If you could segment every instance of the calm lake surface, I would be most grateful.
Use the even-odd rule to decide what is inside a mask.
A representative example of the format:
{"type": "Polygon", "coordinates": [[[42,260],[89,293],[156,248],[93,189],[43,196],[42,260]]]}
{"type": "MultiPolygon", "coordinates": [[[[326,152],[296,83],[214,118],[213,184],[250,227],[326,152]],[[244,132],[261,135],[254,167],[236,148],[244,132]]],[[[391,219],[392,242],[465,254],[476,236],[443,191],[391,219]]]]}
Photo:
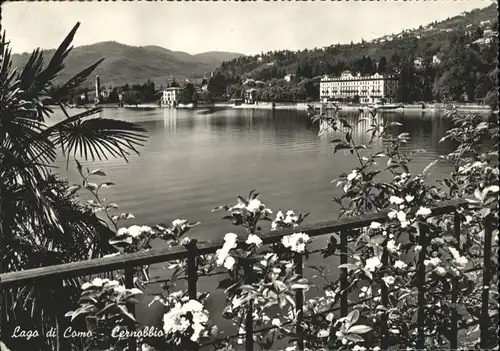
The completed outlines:
{"type": "MultiPolygon", "coordinates": [[[[319,125],[311,125],[306,111],[276,110],[229,109],[216,111],[164,109],[145,111],[109,108],[100,113],[104,117],[137,122],[149,131],[149,139],[140,150],[141,156],[132,155],[127,163],[122,159],[111,159],[106,161],[84,162],[91,169],[101,168],[107,175],[96,181],[111,181],[117,185],[105,190],[105,196],[109,201],[119,204],[121,212],[132,212],[136,218],[123,225],[168,223],[177,218],[202,222],[187,235],[209,241],[223,237],[226,232],[244,232],[221,219],[222,212],[210,212],[216,205],[235,204],[237,194],[246,195],[254,188],[261,193],[261,200],[275,213],[280,209],[293,209],[299,212],[310,212],[308,223],[338,218],[338,210],[331,198],[340,194],[341,188],[330,182],[344,172],[349,172],[358,164],[354,158],[340,153],[334,155],[330,140],[336,137],[332,131],[318,136],[319,125]]],[[[410,133],[411,138],[404,148],[406,152],[421,149],[426,151],[414,155],[411,170],[418,173],[433,160],[451,150],[450,146],[438,143],[450,124],[435,111],[417,112],[407,114],[387,113],[379,117],[400,122],[402,126],[394,127],[394,134],[410,133]]],[[[345,114],[355,127],[354,137],[366,141],[365,132],[369,127],[368,121],[356,121],[361,117],[367,117],[358,112],[345,114]]],[[[80,182],[74,161],[70,161],[68,172],[62,155],[58,163],[60,173],[75,182],[80,182]]],[[[139,319],[145,323],[150,323],[160,316],[160,312],[145,308],[138,308],[139,319]]],[[[212,295],[209,308],[214,311],[220,310],[225,303],[221,292],[212,295]]],[[[430,172],[434,181],[450,171],[446,165],[439,163],[430,172]]],[[[200,279],[200,291],[214,290],[219,279],[200,279]]],[[[152,276],[166,276],[166,271],[159,265],[152,268],[152,276]]],[[[383,151],[384,142],[378,140],[373,147],[374,152],[383,151]]],[[[314,246],[322,246],[326,237],[315,240],[314,246]]],[[[216,321],[225,329],[228,325],[215,316],[216,321]]],[[[161,288],[151,287],[150,294],[161,288]]],[[[62,114],[56,114],[55,120],[62,118],[62,114]]],[[[146,303],[151,299],[145,295],[146,303]]]]}
{"type": "MultiPolygon", "coordinates": [[[[110,181],[117,185],[103,191],[105,198],[120,205],[120,211],[133,213],[137,218],[126,224],[147,224],[168,223],[177,218],[203,222],[189,234],[208,240],[221,237],[231,226],[220,220],[221,214],[210,210],[217,205],[235,203],[237,194],[246,195],[254,188],[261,193],[261,199],[271,210],[288,209],[311,213],[308,221],[318,221],[336,218],[337,210],[331,199],[342,191],[331,181],[344,172],[350,172],[357,164],[357,160],[343,153],[333,154],[330,140],[337,137],[333,132],[318,136],[319,125],[311,125],[306,111],[278,110],[225,109],[213,112],[206,110],[159,109],[148,111],[108,108],[100,114],[105,118],[114,118],[137,122],[148,130],[148,141],[139,150],[141,156],[131,155],[128,163],[121,159],[111,159],[104,161],[81,162],[91,169],[101,168],[108,177],[95,177],[95,181],[110,181]]],[[[450,151],[450,147],[437,143],[449,126],[448,122],[431,112],[423,114],[419,111],[408,115],[387,113],[380,118],[396,120],[404,125],[394,128],[394,135],[408,131],[411,137],[404,149],[408,151],[423,149],[427,152],[414,155],[411,170],[418,172],[440,155],[450,151]]],[[[345,113],[355,127],[354,137],[366,141],[365,132],[369,127],[368,121],[356,122],[361,113],[345,113]]],[[[80,182],[75,163],[71,157],[68,171],[62,155],[58,162],[58,172],[75,182],[80,182]]],[[[449,171],[443,163],[433,167],[432,178],[437,179],[449,171]]],[[[385,144],[378,140],[373,146],[373,151],[382,151],[385,144]]],[[[57,112],[55,120],[62,118],[57,112]]]]}

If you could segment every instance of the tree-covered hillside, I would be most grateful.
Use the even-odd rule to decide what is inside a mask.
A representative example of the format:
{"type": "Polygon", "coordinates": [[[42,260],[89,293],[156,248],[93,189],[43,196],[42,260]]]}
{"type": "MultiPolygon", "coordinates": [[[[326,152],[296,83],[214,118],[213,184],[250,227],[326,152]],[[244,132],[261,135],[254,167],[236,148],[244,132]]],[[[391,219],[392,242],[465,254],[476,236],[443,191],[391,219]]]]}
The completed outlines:
{"type": "Polygon", "coordinates": [[[371,41],[344,45],[337,44],[322,48],[308,49],[300,51],[275,51],[253,56],[243,56],[221,64],[210,84],[211,91],[219,96],[242,97],[246,88],[254,84],[243,84],[245,80],[250,79],[265,82],[264,87],[258,88],[258,97],[267,100],[283,101],[291,97],[296,100],[307,99],[317,99],[319,92],[319,77],[325,75],[338,75],[342,71],[347,69],[364,74],[372,74],[376,72],[399,75],[401,79],[399,97],[401,101],[429,100],[448,98],[455,100],[467,99],[468,101],[486,98],[491,100],[493,92],[491,88],[495,86],[496,56],[498,45],[496,35],[491,31],[497,31],[497,6],[493,4],[488,7],[459,15],[441,22],[435,22],[419,28],[385,36],[371,41]],[[282,79],[288,74],[295,74],[295,81],[286,82],[282,79]],[[415,59],[422,63],[414,65],[415,59]]]}

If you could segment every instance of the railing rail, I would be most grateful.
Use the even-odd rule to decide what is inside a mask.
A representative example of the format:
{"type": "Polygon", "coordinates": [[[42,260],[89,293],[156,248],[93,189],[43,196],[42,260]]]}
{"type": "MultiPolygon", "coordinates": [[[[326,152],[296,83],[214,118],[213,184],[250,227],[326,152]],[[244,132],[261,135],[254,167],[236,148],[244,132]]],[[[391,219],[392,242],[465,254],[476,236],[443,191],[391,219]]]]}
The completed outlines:
{"type": "MultiPolygon", "coordinates": [[[[14,285],[20,285],[50,278],[70,278],[122,269],[133,266],[140,266],[182,259],[188,257],[188,250],[183,247],[173,247],[155,248],[145,251],[114,256],[75,262],[1,274],[0,279],[0,287],[4,288],[14,285]]],[[[374,221],[382,223],[389,221],[387,215],[389,211],[382,212],[330,221],[320,222],[308,225],[302,225],[298,230],[307,234],[312,237],[368,226],[374,221]]],[[[285,229],[278,231],[270,231],[260,235],[264,245],[276,243],[280,241],[282,237],[295,233],[297,229],[285,229]]],[[[454,200],[435,206],[432,210],[432,217],[453,212],[459,206],[465,206],[467,202],[459,200],[454,200]]],[[[224,240],[220,239],[207,244],[201,243],[197,245],[197,256],[214,253],[224,245],[224,240]]]]}
{"type": "MultiPolygon", "coordinates": [[[[197,284],[198,278],[196,262],[196,256],[214,253],[224,245],[224,240],[217,240],[210,243],[197,243],[193,241],[185,247],[161,248],[156,248],[146,251],[45,267],[16,272],[5,273],[0,275],[0,289],[7,289],[43,281],[85,276],[117,270],[125,270],[125,283],[128,288],[133,287],[133,267],[141,266],[181,259],[187,259],[187,266],[188,294],[191,299],[195,299],[197,295],[197,284]]],[[[298,230],[307,234],[311,237],[340,232],[340,257],[341,263],[347,263],[347,231],[368,226],[374,221],[382,223],[389,221],[387,210],[383,212],[302,226],[298,229],[290,229],[266,232],[260,235],[264,245],[279,242],[283,236],[292,234],[298,230]]],[[[488,317],[489,292],[487,287],[490,283],[491,241],[492,224],[490,219],[485,220],[485,239],[489,239],[490,244],[485,244],[482,301],[482,320],[487,322],[480,322],[481,334],[481,347],[486,347],[488,342],[488,317]]],[[[425,319],[424,307],[425,303],[425,272],[423,265],[426,250],[422,250],[418,258],[419,293],[418,298],[419,307],[417,315],[418,329],[418,349],[424,349],[424,331],[423,327],[425,319]]],[[[456,200],[439,204],[432,208],[432,216],[436,216],[454,213],[454,235],[456,239],[460,240],[460,217],[456,209],[466,206],[468,202],[461,200],[456,200]]],[[[304,320],[303,309],[304,296],[302,291],[297,291],[296,296],[296,302],[298,346],[301,351],[304,347],[301,322],[304,320]]],[[[340,310],[341,317],[347,315],[350,306],[347,294],[348,282],[346,269],[341,269],[340,281],[341,285],[340,310]]],[[[251,307],[245,322],[246,328],[246,351],[253,351],[253,323],[251,307]]],[[[450,346],[455,349],[457,345],[457,315],[455,307],[452,313],[450,346]]],[[[294,260],[296,272],[302,276],[302,256],[296,256],[294,260]]],[[[381,347],[387,348],[387,328],[383,326],[381,347]]],[[[388,289],[382,289],[382,304],[388,305],[388,289]]],[[[420,239],[422,247],[426,246],[425,228],[422,228],[420,239]]],[[[454,287],[451,293],[452,302],[456,302],[458,293],[454,287]]],[[[134,338],[130,343],[134,351],[136,342],[134,338]]],[[[135,306],[129,306],[129,311],[134,314],[135,306]]],[[[387,261],[386,253],[381,260],[387,261]]],[[[383,316],[383,321],[387,320],[387,316],[383,316]]]]}

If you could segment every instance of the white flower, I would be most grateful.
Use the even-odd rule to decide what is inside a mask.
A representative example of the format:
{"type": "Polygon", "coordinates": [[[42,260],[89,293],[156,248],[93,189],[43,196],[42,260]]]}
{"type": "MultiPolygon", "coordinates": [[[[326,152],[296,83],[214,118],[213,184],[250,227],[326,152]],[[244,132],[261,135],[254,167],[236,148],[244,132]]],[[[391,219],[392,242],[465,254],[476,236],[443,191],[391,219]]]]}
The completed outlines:
{"type": "Polygon", "coordinates": [[[365,347],[357,345],[356,345],[351,349],[354,351],[365,351],[366,349],[365,347]]]}
{"type": "Polygon", "coordinates": [[[298,219],[298,217],[296,216],[291,216],[287,214],[287,217],[282,221],[286,224],[294,224],[298,219]]]}
{"type": "Polygon", "coordinates": [[[120,228],[117,232],[117,236],[122,236],[128,234],[128,232],[127,228],[121,227],[123,228],[120,228]]]}
{"type": "Polygon", "coordinates": [[[151,228],[147,226],[139,226],[135,225],[130,227],[129,226],[128,232],[131,237],[135,238],[140,236],[144,233],[151,232],[151,228]]]}
{"type": "Polygon", "coordinates": [[[239,297],[234,297],[232,301],[232,307],[235,308],[239,308],[237,307],[241,306],[242,299],[237,298],[239,297]]]}
{"type": "Polygon", "coordinates": [[[82,283],[81,289],[84,290],[85,290],[93,286],[93,284],[86,282],[83,284],[82,283]]]}
{"type": "Polygon", "coordinates": [[[237,239],[237,235],[233,233],[228,233],[224,235],[225,244],[233,244],[230,246],[234,246],[232,248],[236,247],[236,245],[233,245],[236,243],[237,239]]]}
{"type": "Polygon", "coordinates": [[[351,181],[357,178],[358,176],[357,170],[355,168],[349,175],[348,173],[347,180],[350,181],[351,181]]]}
{"type": "Polygon", "coordinates": [[[442,276],[446,275],[446,270],[442,267],[436,267],[435,270],[436,273],[442,276]]]}
{"type": "Polygon", "coordinates": [[[424,264],[425,266],[429,266],[430,265],[434,267],[438,266],[441,262],[441,260],[437,257],[433,257],[433,258],[426,260],[424,260],[424,264]]]}
{"type": "Polygon", "coordinates": [[[223,265],[224,262],[228,256],[228,251],[221,249],[220,249],[216,251],[216,258],[217,256],[216,264],[219,266],[223,265]]]}
{"type": "Polygon", "coordinates": [[[392,276],[384,276],[382,279],[387,286],[390,286],[394,284],[395,282],[395,278],[392,276]]]}
{"type": "Polygon", "coordinates": [[[414,252],[418,254],[421,250],[422,252],[422,246],[420,245],[416,245],[414,248],[414,252]]]}
{"type": "Polygon", "coordinates": [[[187,220],[175,219],[176,220],[172,221],[172,224],[175,228],[175,226],[179,226],[183,225],[186,221],[187,220]]]}
{"type": "Polygon", "coordinates": [[[301,253],[305,252],[305,247],[310,238],[307,234],[303,233],[294,233],[294,234],[286,236],[282,238],[282,245],[288,248],[292,251],[299,253],[301,253]]]}
{"type": "Polygon", "coordinates": [[[260,210],[261,206],[264,206],[260,200],[256,199],[251,199],[246,207],[247,210],[251,212],[255,212],[259,210],[260,210]]]}
{"type": "Polygon", "coordinates": [[[336,295],[335,292],[334,292],[330,289],[326,289],[325,291],[325,295],[330,298],[335,298],[336,295]]]}
{"type": "Polygon", "coordinates": [[[401,244],[398,244],[396,247],[396,243],[395,240],[389,240],[387,243],[387,248],[389,252],[394,253],[398,252],[399,249],[401,244]]]}
{"type": "Polygon", "coordinates": [[[275,319],[272,319],[271,323],[274,327],[275,326],[279,327],[281,324],[280,320],[277,318],[273,318],[275,319]]]}
{"type": "Polygon", "coordinates": [[[381,226],[382,225],[378,222],[373,222],[370,224],[370,228],[373,229],[379,229],[381,226]]]}
{"type": "Polygon", "coordinates": [[[391,219],[393,219],[397,217],[397,211],[393,210],[392,210],[388,213],[388,217],[391,219]]]}
{"type": "Polygon", "coordinates": [[[114,286],[113,288],[114,292],[119,293],[117,294],[124,293],[125,293],[127,289],[122,285],[117,285],[119,286],[114,286]]]}
{"type": "Polygon", "coordinates": [[[418,211],[416,212],[416,216],[421,216],[425,218],[426,217],[430,215],[432,211],[428,208],[424,207],[420,207],[418,211]]]}
{"type": "Polygon", "coordinates": [[[382,265],[381,261],[380,261],[379,257],[375,256],[366,260],[366,262],[365,269],[369,270],[371,272],[375,271],[376,269],[381,267],[382,265]]]}
{"type": "Polygon", "coordinates": [[[393,204],[399,205],[403,203],[404,201],[404,200],[400,198],[395,196],[391,196],[389,199],[389,202],[393,204]]]}
{"type": "Polygon", "coordinates": [[[431,240],[431,244],[437,244],[435,245],[443,244],[445,243],[443,239],[441,238],[434,238],[431,240]]]}
{"type": "Polygon", "coordinates": [[[413,202],[414,196],[410,195],[406,195],[405,198],[406,202],[410,203],[412,200],[413,202]]]}
{"type": "Polygon", "coordinates": [[[334,314],[332,313],[328,313],[326,317],[325,318],[327,321],[332,322],[334,317],[334,314]]]}
{"type": "Polygon", "coordinates": [[[461,268],[465,267],[468,263],[468,259],[466,257],[462,256],[461,256],[453,261],[457,266],[461,268]]]}
{"type": "Polygon", "coordinates": [[[233,257],[229,256],[225,259],[224,263],[224,267],[229,270],[232,270],[235,263],[235,259],[233,257]]]}
{"type": "Polygon", "coordinates": [[[187,245],[191,242],[191,238],[187,237],[186,237],[181,240],[181,244],[185,246],[186,245],[187,245]]]}
{"type": "Polygon", "coordinates": [[[101,287],[104,285],[102,284],[109,282],[109,279],[103,279],[98,277],[93,279],[91,284],[94,286],[101,287]]]}
{"type": "Polygon", "coordinates": [[[330,334],[329,330],[327,329],[323,329],[319,331],[317,335],[318,338],[324,338],[329,336],[330,334]]]}
{"type": "Polygon", "coordinates": [[[398,260],[394,262],[394,267],[398,269],[405,269],[407,266],[408,265],[404,262],[400,260],[398,260]]]}
{"type": "Polygon", "coordinates": [[[120,283],[119,282],[115,280],[112,280],[107,282],[104,284],[108,287],[112,287],[120,285],[120,283]]]}
{"type": "Polygon", "coordinates": [[[453,257],[453,263],[460,268],[464,268],[468,263],[468,259],[465,257],[460,255],[458,251],[454,248],[453,247],[449,247],[449,251],[450,251],[453,257]]]}
{"type": "Polygon", "coordinates": [[[164,314],[163,319],[163,328],[166,334],[170,335],[178,333],[185,333],[190,327],[193,331],[189,338],[194,342],[197,342],[205,329],[208,321],[208,312],[203,309],[203,305],[199,302],[195,300],[189,300],[184,304],[177,302],[174,307],[172,307],[168,313],[164,314]],[[187,317],[191,315],[191,319],[187,317]]]}
{"type": "Polygon", "coordinates": [[[250,245],[253,244],[257,247],[260,247],[261,243],[262,245],[262,241],[257,235],[253,234],[250,234],[247,239],[245,243],[250,245]]]}
{"type": "Polygon", "coordinates": [[[401,227],[404,228],[408,226],[409,224],[409,223],[406,218],[406,213],[402,211],[398,211],[397,216],[397,217],[400,222],[401,227]]]}

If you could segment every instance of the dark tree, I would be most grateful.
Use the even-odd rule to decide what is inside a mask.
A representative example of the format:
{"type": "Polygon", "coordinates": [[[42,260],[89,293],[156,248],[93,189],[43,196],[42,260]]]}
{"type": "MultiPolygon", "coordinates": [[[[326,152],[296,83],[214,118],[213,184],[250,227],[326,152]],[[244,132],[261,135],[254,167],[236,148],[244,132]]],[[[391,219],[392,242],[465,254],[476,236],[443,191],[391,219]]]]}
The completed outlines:
{"type": "Polygon", "coordinates": [[[387,60],[385,56],[382,56],[379,61],[377,71],[380,74],[384,74],[386,73],[387,65],[387,60]]]}

